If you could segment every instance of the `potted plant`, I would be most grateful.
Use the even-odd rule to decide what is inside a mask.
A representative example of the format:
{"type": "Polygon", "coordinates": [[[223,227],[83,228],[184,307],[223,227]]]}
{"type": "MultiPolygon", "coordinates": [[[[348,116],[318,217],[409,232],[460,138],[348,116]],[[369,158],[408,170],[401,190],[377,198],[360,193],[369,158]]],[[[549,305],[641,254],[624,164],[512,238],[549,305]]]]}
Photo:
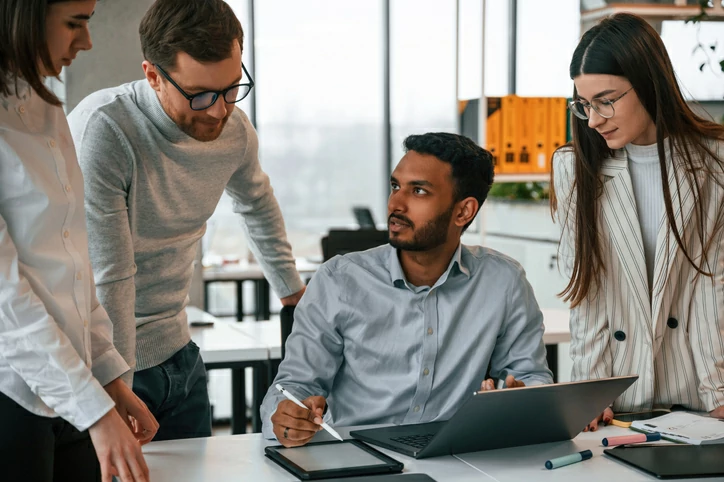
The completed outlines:
{"type": "Polygon", "coordinates": [[[484,233],[502,236],[509,236],[528,239],[557,241],[559,237],[559,228],[551,221],[549,202],[549,182],[523,182],[519,183],[494,183],[485,202],[484,225],[484,233]]]}

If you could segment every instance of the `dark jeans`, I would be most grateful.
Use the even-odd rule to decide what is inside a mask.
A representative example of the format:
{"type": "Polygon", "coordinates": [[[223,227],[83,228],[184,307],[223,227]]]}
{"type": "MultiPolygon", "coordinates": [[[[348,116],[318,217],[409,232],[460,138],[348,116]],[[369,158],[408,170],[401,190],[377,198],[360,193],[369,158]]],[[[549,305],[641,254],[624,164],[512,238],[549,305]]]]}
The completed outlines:
{"type": "Polygon", "coordinates": [[[0,393],[0,480],[11,482],[17,481],[60,482],[64,481],[97,482],[101,481],[100,465],[90,438],[87,431],[81,433],[69,423],[61,418],[50,418],[36,415],[26,410],[4,394],[0,393]]]}
{"type": "Polygon", "coordinates": [[[140,399],[144,401],[157,420],[160,426],[154,441],[211,436],[211,411],[207,387],[207,373],[197,345],[192,341],[167,360],[157,366],[134,373],[133,390],[140,399]]]}

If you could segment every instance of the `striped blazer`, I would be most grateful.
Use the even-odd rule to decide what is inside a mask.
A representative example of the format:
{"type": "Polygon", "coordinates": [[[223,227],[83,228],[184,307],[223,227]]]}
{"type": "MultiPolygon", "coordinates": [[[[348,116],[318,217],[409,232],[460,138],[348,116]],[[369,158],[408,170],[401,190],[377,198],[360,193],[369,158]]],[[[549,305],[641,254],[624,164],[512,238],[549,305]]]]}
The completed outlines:
{"type": "MultiPolygon", "coordinates": [[[[620,149],[614,157],[606,160],[602,168],[603,187],[598,206],[599,230],[605,269],[597,289],[570,313],[571,344],[570,353],[573,363],[572,380],[581,380],[628,375],[639,375],[638,381],[619,397],[613,405],[614,412],[636,411],[677,404],[699,411],[709,411],[724,404],[724,243],[716,241],[708,251],[710,267],[704,269],[714,274],[713,278],[697,274],[671,235],[665,213],[662,217],[657,240],[653,289],[649,289],[642,238],[625,149],[620,149]]],[[[557,222],[562,226],[560,253],[563,266],[569,278],[573,267],[575,203],[573,188],[574,156],[572,152],[559,151],[554,157],[555,187],[558,200],[557,222]]],[[[697,217],[690,185],[682,179],[680,193],[672,171],[678,163],[675,157],[668,160],[669,183],[677,225],[685,230],[683,239],[693,260],[700,259],[703,249],[696,233],[697,217]]],[[[724,208],[724,190],[709,178],[703,185],[700,200],[705,207],[704,240],[714,232],[717,212],[724,208]]],[[[724,141],[713,145],[721,159],[724,154],[724,141]]]]}

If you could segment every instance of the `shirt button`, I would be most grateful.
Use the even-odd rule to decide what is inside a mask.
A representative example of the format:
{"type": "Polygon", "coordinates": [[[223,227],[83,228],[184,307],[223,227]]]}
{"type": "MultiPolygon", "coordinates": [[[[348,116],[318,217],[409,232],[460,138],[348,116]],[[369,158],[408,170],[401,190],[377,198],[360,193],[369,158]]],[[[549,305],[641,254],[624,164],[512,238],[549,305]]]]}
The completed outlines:
{"type": "Polygon", "coordinates": [[[427,376],[428,374],[429,376],[429,369],[425,368],[423,371],[423,375],[427,376]]]}
{"type": "Polygon", "coordinates": [[[420,408],[420,406],[415,406],[414,408],[414,412],[419,412],[420,408]]]}
{"type": "Polygon", "coordinates": [[[82,275],[80,272],[76,274],[76,278],[77,280],[81,280],[82,279],[82,275]]]}
{"type": "Polygon", "coordinates": [[[428,335],[432,335],[433,334],[433,330],[432,328],[428,328],[427,333],[428,335]]]}
{"type": "Polygon", "coordinates": [[[87,327],[88,327],[88,320],[86,319],[84,319],[84,326],[87,327]]]}
{"type": "Polygon", "coordinates": [[[53,148],[57,145],[56,144],[54,140],[52,138],[49,142],[50,147],[53,148]]]}
{"type": "Polygon", "coordinates": [[[68,238],[70,235],[69,231],[67,230],[63,232],[63,234],[64,238],[68,238]]]}
{"type": "Polygon", "coordinates": [[[24,114],[26,110],[24,106],[22,104],[20,107],[19,105],[18,111],[20,114],[24,114]]]}
{"type": "Polygon", "coordinates": [[[66,186],[65,184],[65,190],[66,192],[70,192],[71,191],[71,187],[68,183],[66,186]]]}

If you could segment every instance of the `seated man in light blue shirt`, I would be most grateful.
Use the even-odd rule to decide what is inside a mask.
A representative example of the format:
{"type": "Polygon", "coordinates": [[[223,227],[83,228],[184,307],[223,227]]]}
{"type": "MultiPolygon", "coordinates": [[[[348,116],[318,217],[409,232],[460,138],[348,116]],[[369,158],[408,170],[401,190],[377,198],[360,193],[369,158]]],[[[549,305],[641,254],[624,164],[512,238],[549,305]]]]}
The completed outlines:
{"type": "Polygon", "coordinates": [[[483,247],[461,245],[460,237],[481,208],[493,181],[492,155],[467,138],[446,132],[409,136],[403,143],[407,152],[392,174],[388,211],[390,244],[362,252],[338,256],[325,263],[314,276],[295,312],[295,322],[274,385],[278,383],[305,403],[306,410],[288,400],[272,386],[267,393],[261,409],[264,436],[275,437],[285,446],[304,446],[321,427],[325,403],[329,405],[328,421],[340,426],[392,423],[406,424],[448,420],[475,390],[495,388],[485,377],[488,366],[492,377],[504,379],[507,387],[553,383],[545,358],[543,318],[521,265],[502,254],[483,247]]]}

